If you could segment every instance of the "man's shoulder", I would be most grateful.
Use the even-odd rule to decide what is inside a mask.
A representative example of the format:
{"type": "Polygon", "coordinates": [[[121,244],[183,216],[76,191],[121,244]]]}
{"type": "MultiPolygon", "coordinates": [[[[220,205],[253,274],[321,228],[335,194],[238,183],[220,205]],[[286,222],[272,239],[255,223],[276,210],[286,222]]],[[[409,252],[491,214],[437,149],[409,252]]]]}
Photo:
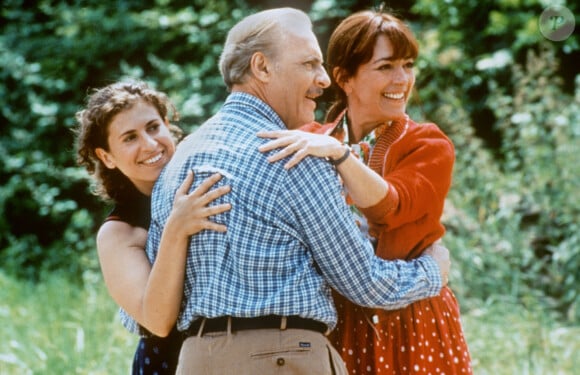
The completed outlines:
{"type": "MultiPolygon", "coordinates": [[[[340,192],[340,180],[337,172],[328,161],[322,158],[311,156],[306,156],[300,163],[288,170],[284,170],[284,174],[287,184],[295,186],[300,192],[309,192],[314,194],[331,191],[340,192]]],[[[284,164],[284,161],[279,162],[284,164]]]]}

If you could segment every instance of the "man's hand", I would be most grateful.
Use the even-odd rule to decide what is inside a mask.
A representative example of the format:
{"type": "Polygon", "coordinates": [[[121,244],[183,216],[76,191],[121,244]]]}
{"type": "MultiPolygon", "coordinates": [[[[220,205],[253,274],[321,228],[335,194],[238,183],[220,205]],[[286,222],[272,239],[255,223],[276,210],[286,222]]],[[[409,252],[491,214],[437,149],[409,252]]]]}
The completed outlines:
{"type": "Polygon", "coordinates": [[[432,256],[437,263],[439,267],[444,286],[448,284],[448,277],[451,263],[450,261],[449,250],[438,242],[430,246],[425,250],[424,254],[432,256]]]}

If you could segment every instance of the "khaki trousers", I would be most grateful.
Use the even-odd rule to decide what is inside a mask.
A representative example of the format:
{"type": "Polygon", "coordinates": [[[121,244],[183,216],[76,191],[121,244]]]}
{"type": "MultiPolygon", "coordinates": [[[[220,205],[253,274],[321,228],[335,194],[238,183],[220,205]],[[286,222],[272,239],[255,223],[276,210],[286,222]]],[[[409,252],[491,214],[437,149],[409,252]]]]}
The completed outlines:
{"type": "Polygon", "coordinates": [[[344,363],[327,338],[322,334],[314,331],[299,329],[258,329],[233,332],[221,332],[202,334],[187,338],[182,345],[176,375],[255,375],[286,374],[335,375],[346,375],[347,371],[344,363]]]}

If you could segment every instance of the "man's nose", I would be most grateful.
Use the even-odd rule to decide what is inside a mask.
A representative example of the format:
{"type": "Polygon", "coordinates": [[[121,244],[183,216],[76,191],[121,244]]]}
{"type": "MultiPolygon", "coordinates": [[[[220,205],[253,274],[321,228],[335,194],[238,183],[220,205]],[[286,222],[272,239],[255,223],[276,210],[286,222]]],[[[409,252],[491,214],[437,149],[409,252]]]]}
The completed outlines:
{"type": "Polygon", "coordinates": [[[326,88],[330,86],[331,81],[329,76],[324,66],[320,66],[319,69],[318,73],[316,77],[316,83],[319,87],[326,88]]]}

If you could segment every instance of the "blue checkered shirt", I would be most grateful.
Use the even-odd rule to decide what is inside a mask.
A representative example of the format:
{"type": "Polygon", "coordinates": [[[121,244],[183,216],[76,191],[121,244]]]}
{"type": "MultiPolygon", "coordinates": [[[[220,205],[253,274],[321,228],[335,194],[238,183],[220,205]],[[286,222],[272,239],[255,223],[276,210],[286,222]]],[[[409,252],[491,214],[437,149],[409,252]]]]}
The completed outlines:
{"type": "Polygon", "coordinates": [[[323,322],[333,329],[337,319],[330,288],[335,289],[356,303],[364,306],[391,309],[400,308],[420,299],[438,295],[442,285],[438,267],[433,258],[426,256],[410,262],[381,260],[374,256],[373,248],[356,226],[341,193],[341,186],[335,169],[325,159],[309,157],[290,170],[283,169],[284,162],[270,164],[257,148],[267,141],[256,136],[257,131],[285,129],[284,123],[271,107],[252,95],[237,92],[230,94],[220,111],[180,143],[174,156],[157,181],[152,196],[152,218],[146,250],[151,262],[155,259],[163,228],[172,208],[174,194],[190,169],[195,173],[194,188],[209,175],[218,172],[224,176],[219,184],[232,186],[232,192],[214,203],[232,203],[231,211],[216,216],[211,219],[227,225],[227,232],[203,231],[191,237],[188,251],[183,302],[177,325],[179,330],[186,330],[193,321],[202,317],[214,318],[222,316],[253,317],[267,315],[297,315],[323,322]]]}

